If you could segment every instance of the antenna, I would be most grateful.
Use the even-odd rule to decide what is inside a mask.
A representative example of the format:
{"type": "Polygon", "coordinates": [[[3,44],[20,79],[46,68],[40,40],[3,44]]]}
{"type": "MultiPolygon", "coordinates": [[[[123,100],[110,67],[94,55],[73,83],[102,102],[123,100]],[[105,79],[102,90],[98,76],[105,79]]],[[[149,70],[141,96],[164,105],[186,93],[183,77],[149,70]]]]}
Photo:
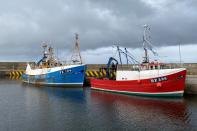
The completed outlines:
{"type": "Polygon", "coordinates": [[[82,60],[79,47],[79,36],[76,32],[75,34],[75,45],[72,56],[71,55],[71,60],[73,63],[77,63],[82,64],[82,60]]]}
{"type": "Polygon", "coordinates": [[[180,64],[182,64],[181,55],[181,47],[180,46],[181,46],[179,41],[179,51],[180,64]]]}

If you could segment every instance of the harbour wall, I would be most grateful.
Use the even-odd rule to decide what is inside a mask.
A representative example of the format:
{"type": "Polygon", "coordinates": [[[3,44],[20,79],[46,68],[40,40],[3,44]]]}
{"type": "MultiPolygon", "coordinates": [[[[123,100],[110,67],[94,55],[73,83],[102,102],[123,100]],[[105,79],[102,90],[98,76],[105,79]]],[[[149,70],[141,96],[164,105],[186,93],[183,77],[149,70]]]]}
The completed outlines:
{"type": "Polygon", "coordinates": [[[26,62],[0,62],[0,77],[3,77],[11,75],[10,74],[10,72],[22,70],[25,70],[26,66],[26,62]]]}
{"type": "MultiPolygon", "coordinates": [[[[3,71],[10,71],[25,70],[27,63],[25,62],[0,62],[0,72],[3,71]]],[[[173,68],[176,67],[183,67],[187,69],[187,75],[197,75],[197,63],[187,63],[181,64],[172,63],[168,64],[168,65],[173,68]]],[[[100,69],[98,68],[104,67],[107,65],[105,64],[87,64],[87,70],[94,70],[96,71],[100,69]]],[[[124,69],[126,69],[129,67],[126,65],[122,65],[123,70],[124,69]]],[[[31,63],[33,63],[32,61],[31,63]]]]}
{"type": "MultiPolygon", "coordinates": [[[[187,69],[186,87],[186,91],[185,92],[189,94],[197,94],[197,63],[186,63],[182,64],[170,63],[169,66],[173,68],[176,67],[183,67],[187,69]]],[[[13,75],[17,75],[15,76],[20,77],[24,70],[25,70],[26,66],[26,62],[0,62],[0,77],[3,77],[13,75]],[[11,73],[13,72],[14,74],[11,73]]],[[[87,71],[99,71],[99,68],[105,67],[107,65],[105,64],[87,64],[87,71]]],[[[124,65],[123,64],[121,68],[126,69],[130,66],[124,65]]]]}

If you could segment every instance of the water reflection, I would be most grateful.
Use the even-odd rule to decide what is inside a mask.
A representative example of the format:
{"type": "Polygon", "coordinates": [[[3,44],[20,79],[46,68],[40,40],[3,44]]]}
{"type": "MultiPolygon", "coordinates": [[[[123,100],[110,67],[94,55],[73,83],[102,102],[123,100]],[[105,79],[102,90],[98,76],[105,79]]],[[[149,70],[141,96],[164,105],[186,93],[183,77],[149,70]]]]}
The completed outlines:
{"type": "Polygon", "coordinates": [[[196,113],[197,105],[197,97],[191,96],[184,97],[183,99],[160,99],[141,97],[130,96],[94,91],[87,88],[69,88],[47,87],[42,87],[31,85],[21,85],[21,81],[0,80],[0,113],[1,111],[0,120],[0,130],[26,130],[30,131],[57,130],[59,131],[64,130],[99,130],[97,131],[107,130],[165,130],[169,131],[174,130],[197,130],[197,111],[196,113]]]}
{"type": "Polygon", "coordinates": [[[76,126],[76,124],[78,124],[82,121],[84,121],[87,119],[83,116],[85,112],[83,106],[86,105],[86,99],[85,94],[83,88],[70,88],[54,87],[38,86],[23,84],[22,88],[23,88],[25,96],[24,98],[25,102],[25,107],[26,111],[25,116],[28,116],[28,118],[31,118],[31,121],[36,121],[33,125],[37,128],[35,129],[54,130],[65,130],[80,129],[80,126],[76,126]]]}
{"type": "Polygon", "coordinates": [[[79,87],[72,88],[68,87],[62,88],[64,87],[55,87],[41,86],[35,85],[37,86],[30,84],[26,84],[22,83],[23,87],[29,87],[26,89],[28,90],[28,88],[32,88],[30,89],[29,90],[30,91],[35,90],[39,92],[38,94],[40,97],[40,92],[38,91],[42,91],[49,99],[54,97],[58,97],[58,99],[62,98],[63,99],[72,100],[72,102],[79,102],[79,103],[84,101],[85,99],[85,93],[83,88],[79,87]]]}
{"type": "Polygon", "coordinates": [[[129,124],[133,124],[134,127],[141,127],[140,124],[144,126],[143,129],[155,129],[159,127],[156,125],[160,125],[160,128],[168,129],[176,129],[180,130],[188,128],[188,124],[190,124],[190,115],[192,115],[188,112],[187,105],[184,99],[173,99],[155,98],[132,96],[121,95],[97,91],[91,91],[91,99],[93,103],[96,103],[97,107],[97,108],[102,107],[101,110],[97,110],[99,112],[103,112],[102,110],[107,110],[107,112],[111,112],[110,116],[116,117],[113,119],[118,119],[125,122],[129,124]]]}

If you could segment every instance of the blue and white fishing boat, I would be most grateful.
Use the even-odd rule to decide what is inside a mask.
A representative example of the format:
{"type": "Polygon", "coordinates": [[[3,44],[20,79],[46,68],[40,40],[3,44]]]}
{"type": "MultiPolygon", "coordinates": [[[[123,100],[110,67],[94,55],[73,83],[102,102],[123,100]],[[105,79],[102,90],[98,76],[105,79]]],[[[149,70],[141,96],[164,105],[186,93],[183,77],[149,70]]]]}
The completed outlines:
{"type": "Polygon", "coordinates": [[[81,63],[83,62],[82,61],[81,56],[79,50],[79,43],[78,34],[76,34],[76,39],[75,48],[72,57],[71,56],[72,63],[68,64],[62,64],[64,63],[58,61],[54,56],[53,49],[52,47],[47,48],[47,44],[43,46],[44,50],[43,54],[44,54],[42,59],[33,66],[34,65],[27,64],[26,71],[23,75],[22,78],[23,78],[23,82],[33,84],[43,85],[52,86],[75,86],[80,87],[78,86],[83,86],[84,79],[85,75],[86,65],[81,63]]]}

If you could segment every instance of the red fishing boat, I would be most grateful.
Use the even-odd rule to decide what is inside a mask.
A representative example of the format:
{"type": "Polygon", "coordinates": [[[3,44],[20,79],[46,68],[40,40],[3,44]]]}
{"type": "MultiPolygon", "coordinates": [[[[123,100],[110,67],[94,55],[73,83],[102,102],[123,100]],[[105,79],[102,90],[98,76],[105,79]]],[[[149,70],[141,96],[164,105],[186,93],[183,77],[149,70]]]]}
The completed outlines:
{"type": "Polygon", "coordinates": [[[143,62],[140,64],[134,64],[131,68],[127,69],[122,68],[121,53],[125,54],[125,55],[127,59],[127,65],[128,63],[128,57],[135,61],[128,52],[125,47],[125,51],[122,50],[118,47],[119,56],[120,60],[121,66],[118,66],[118,62],[115,58],[111,57],[108,62],[106,69],[105,68],[106,73],[106,77],[104,78],[90,78],[91,89],[120,93],[137,95],[156,96],[183,96],[185,87],[186,69],[184,68],[175,68],[173,69],[165,64],[157,62],[158,61],[150,62],[149,61],[148,53],[147,49],[152,50],[153,54],[157,54],[152,48],[146,34],[149,29],[146,25],[143,37],[143,45],[145,52],[145,56],[143,62]],[[115,72],[115,77],[110,77],[114,75],[110,74],[114,74],[115,72]]]}

